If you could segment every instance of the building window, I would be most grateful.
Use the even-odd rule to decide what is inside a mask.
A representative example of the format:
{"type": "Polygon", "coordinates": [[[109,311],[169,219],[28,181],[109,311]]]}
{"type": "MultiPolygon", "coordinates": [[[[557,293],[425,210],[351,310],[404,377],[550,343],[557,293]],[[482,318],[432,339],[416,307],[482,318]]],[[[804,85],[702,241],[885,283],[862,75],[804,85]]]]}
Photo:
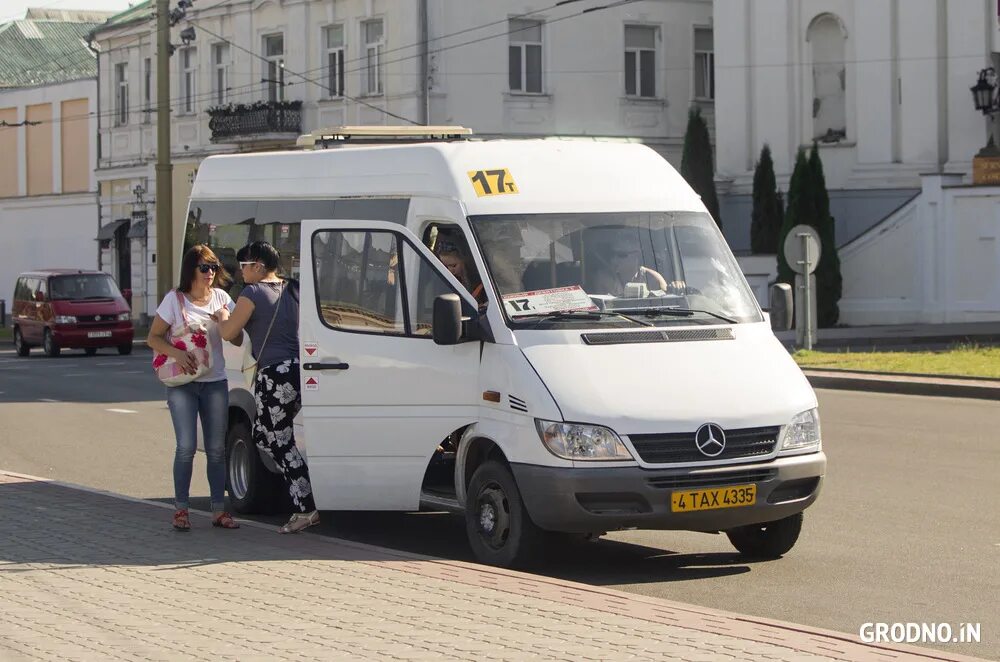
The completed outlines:
{"type": "Polygon", "coordinates": [[[225,43],[220,43],[212,45],[212,55],[213,75],[212,79],[213,95],[213,99],[216,105],[224,105],[228,98],[230,54],[229,44],[225,43]]]}
{"type": "Polygon", "coordinates": [[[151,123],[152,111],[151,93],[152,89],[152,62],[151,58],[144,58],[143,63],[143,116],[142,121],[145,125],[151,123]]]}
{"type": "Polygon", "coordinates": [[[714,100],[714,40],[712,28],[695,28],[694,33],[694,96],[699,99],[705,99],[714,100]]]}
{"type": "Polygon", "coordinates": [[[180,50],[181,76],[181,105],[182,113],[187,114],[194,113],[196,108],[197,80],[197,56],[195,47],[188,47],[180,50]]]}
{"type": "Polygon", "coordinates": [[[656,97],[656,72],[655,68],[656,58],[656,28],[652,26],[625,26],[625,94],[629,96],[650,97],[656,97]]]}
{"type": "Polygon", "coordinates": [[[128,124],[128,88],[127,63],[120,63],[115,65],[115,75],[114,79],[116,88],[115,121],[116,126],[122,126],[128,124]]]}
{"type": "Polygon", "coordinates": [[[344,30],[342,24],[324,28],[325,65],[327,70],[327,95],[332,98],[341,97],[344,93],[344,67],[345,63],[344,30]]]}
{"type": "Polygon", "coordinates": [[[267,62],[267,70],[265,78],[267,100],[271,102],[284,101],[284,58],[283,35],[264,36],[264,51],[267,62]]]}
{"type": "Polygon", "coordinates": [[[813,21],[807,32],[807,40],[811,48],[812,68],[813,98],[811,113],[813,120],[813,138],[822,142],[837,142],[846,138],[846,74],[845,59],[846,37],[839,19],[831,14],[824,14],[813,21]]]}
{"type": "Polygon", "coordinates": [[[508,24],[509,42],[509,86],[511,92],[542,93],[542,21],[518,19],[510,19],[508,24]]]}
{"type": "Polygon", "coordinates": [[[373,95],[383,94],[382,54],[384,45],[383,36],[383,24],[382,19],[362,22],[362,34],[364,45],[364,83],[363,88],[366,94],[373,95]]]}

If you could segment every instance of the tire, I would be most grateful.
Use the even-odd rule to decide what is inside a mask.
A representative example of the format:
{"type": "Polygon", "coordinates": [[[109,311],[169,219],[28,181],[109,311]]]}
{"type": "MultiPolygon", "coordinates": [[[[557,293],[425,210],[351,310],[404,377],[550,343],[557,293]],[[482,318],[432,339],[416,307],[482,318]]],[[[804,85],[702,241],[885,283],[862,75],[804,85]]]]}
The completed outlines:
{"type": "Polygon", "coordinates": [[[43,349],[46,355],[53,358],[60,356],[60,348],[53,338],[50,329],[45,329],[43,337],[43,349]]]}
{"type": "Polygon", "coordinates": [[[284,487],[284,477],[270,472],[260,459],[259,452],[252,440],[249,423],[243,419],[230,424],[226,439],[226,485],[232,509],[236,512],[243,514],[267,513],[287,510],[288,494],[284,487]]]}
{"type": "Polygon", "coordinates": [[[30,353],[30,346],[25,343],[21,331],[19,327],[15,327],[13,331],[13,341],[17,355],[21,357],[27,357],[30,353]]]}
{"type": "Polygon", "coordinates": [[[800,534],[804,514],[800,512],[780,520],[741,527],[726,532],[730,541],[739,552],[748,558],[771,559],[778,558],[790,551],[795,544],[800,534]]]}
{"type": "Polygon", "coordinates": [[[86,356],[93,356],[97,354],[98,348],[85,348],[84,351],[86,356]]]}
{"type": "Polygon", "coordinates": [[[502,567],[522,566],[534,557],[544,533],[532,522],[525,508],[512,473],[506,465],[492,459],[478,467],[471,478],[467,492],[467,506],[465,510],[466,530],[470,545],[478,561],[484,564],[502,567]]]}
{"type": "Polygon", "coordinates": [[[133,343],[126,344],[118,345],[117,350],[119,355],[128,355],[132,353],[133,349],[133,343]]]}

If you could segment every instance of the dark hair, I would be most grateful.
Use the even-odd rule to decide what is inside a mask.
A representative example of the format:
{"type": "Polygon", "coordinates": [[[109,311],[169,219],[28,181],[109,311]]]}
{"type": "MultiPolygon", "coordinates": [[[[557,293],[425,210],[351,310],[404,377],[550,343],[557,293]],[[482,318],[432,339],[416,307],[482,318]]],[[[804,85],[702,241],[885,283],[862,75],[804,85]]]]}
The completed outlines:
{"type": "Polygon", "coordinates": [[[237,253],[237,260],[241,262],[261,262],[268,272],[275,271],[279,268],[280,253],[274,246],[267,242],[263,241],[254,241],[241,248],[237,253]]]}
{"type": "Polygon", "coordinates": [[[231,282],[230,276],[214,252],[207,245],[199,244],[190,248],[185,254],[182,260],[179,284],[177,289],[185,293],[190,292],[199,261],[203,261],[207,264],[217,264],[218,268],[213,279],[212,287],[227,288],[231,282]]]}

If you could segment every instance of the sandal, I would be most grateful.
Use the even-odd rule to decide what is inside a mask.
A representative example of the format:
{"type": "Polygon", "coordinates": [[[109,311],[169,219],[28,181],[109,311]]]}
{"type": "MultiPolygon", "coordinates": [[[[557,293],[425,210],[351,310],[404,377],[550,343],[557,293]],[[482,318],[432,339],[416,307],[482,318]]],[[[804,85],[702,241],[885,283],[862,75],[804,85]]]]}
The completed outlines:
{"type": "Polygon", "coordinates": [[[214,527],[229,529],[236,529],[241,528],[239,524],[235,522],[230,513],[224,512],[213,518],[212,525],[214,527]]]}
{"type": "Polygon", "coordinates": [[[279,528],[278,532],[284,534],[297,533],[309,527],[317,525],[320,523],[318,510],[315,510],[310,513],[297,513],[293,514],[286,524],[279,528]]]}
{"type": "Polygon", "coordinates": [[[172,524],[174,529],[178,531],[190,531],[191,527],[189,517],[189,512],[187,508],[176,510],[173,516],[172,524]]]}

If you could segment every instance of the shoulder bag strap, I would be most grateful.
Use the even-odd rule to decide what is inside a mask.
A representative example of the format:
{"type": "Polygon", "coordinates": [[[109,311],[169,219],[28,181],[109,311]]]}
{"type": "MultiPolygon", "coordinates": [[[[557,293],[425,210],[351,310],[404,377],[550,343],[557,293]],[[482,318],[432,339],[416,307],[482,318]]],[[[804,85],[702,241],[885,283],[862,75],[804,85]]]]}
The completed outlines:
{"type": "Polygon", "coordinates": [[[174,292],[175,292],[179,310],[181,314],[181,321],[185,329],[188,325],[188,322],[186,313],[185,308],[184,296],[180,290],[175,289],[174,292]]]}
{"type": "MultiPolygon", "coordinates": [[[[277,315],[279,308],[282,296],[285,290],[284,283],[283,284],[281,290],[277,299],[276,299],[274,312],[261,347],[257,355],[257,361],[258,363],[262,355],[277,315]]],[[[256,365],[255,367],[255,373],[256,371],[256,365]]]]}

